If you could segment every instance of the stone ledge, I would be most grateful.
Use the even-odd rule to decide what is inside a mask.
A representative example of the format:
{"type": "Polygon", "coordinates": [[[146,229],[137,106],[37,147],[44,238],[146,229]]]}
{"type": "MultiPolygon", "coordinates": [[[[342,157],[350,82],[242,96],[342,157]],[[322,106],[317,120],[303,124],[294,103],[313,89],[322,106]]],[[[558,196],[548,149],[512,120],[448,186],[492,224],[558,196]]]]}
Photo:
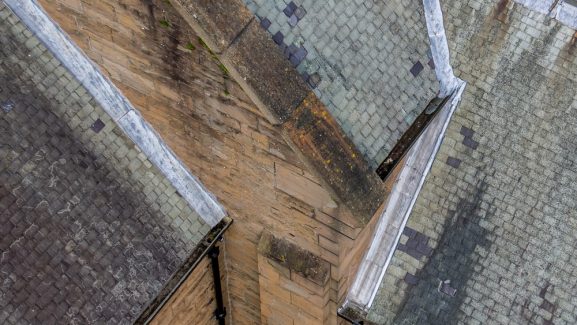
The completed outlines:
{"type": "Polygon", "coordinates": [[[293,111],[303,100],[310,90],[298,73],[283,56],[279,49],[266,32],[262,29],[257,21],[253,20],[236,42],[223,54],[223,59],[231,69],[241,84],[246,83],[251,90],[251,95],[257,98],[272,114],[277,123],[283,123],[291,116],[293,111]]]}
{"type": "Polygon", "coordinates": [[[330,276],[330,264],[326,261],[319,257],[285,240],[275,237],[270,233],[266,231],[262,233],[258,248],[260,254],[274,261],[283,267],[297,274],[323,288],[328,283],[330,276]]]}
{"type": "Polygon", "coordinates": [[[378,178],[377,174],[373,172],[349,139],[345,135],[337,123],[314,93],[311,92],[296,110],[290,120],[285,123],[285,130],[291,139],[337,195],[358,219],[364,224],[368,223],[383,201],[385,196],[385,190],[384,183],[378,178]]]}
{"type": "Polygon", "coordinates": [[[175,7],[186,19],[189,24],[192,22],[204,27],[202,36],[206,37],[205,41],[211,48],[219,53],[225,51],[242,32],[254,18],[251,12],[245,6],[241,0],[172,0],[175,7]]]}

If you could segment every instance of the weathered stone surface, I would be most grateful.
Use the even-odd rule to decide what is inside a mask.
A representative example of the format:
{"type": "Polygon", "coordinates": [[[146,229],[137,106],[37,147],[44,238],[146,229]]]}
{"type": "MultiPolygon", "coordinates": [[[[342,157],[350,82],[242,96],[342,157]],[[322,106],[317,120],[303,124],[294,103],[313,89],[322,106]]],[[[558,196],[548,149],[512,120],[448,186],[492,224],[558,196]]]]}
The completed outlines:
{"type": "Polygon", "coordinates": [[[216,52],[223,52],[231,45],[253,19],[253,15],[246,8],[241,0],[175,0],[171,0],[179,10],[184,11],[184,17],[188,17],[188,22],[202,25],[207,37],[204,41],[211,46],[216,52]]]}
{"type": "Polygon", "coordinates": [[[367,223],[374,214],[384,199],[384,184],[371,169],[354,146],[342,132],[340,128],[325,107],[314,94],[310,93],[294,113],[290,120],[285,124],[285,129],[289,136],[299,149],[303,152],[310,162],[329,184],[343,202],[362,223],[367,223]]]}
{"type": "Polygon", "coordinates": [[[330,269],[330,264],[317,256],[300,248],[300,247],[285,240],[274,237],[270,232],[263,232],[258,247],[259,253],[266,257],[271,259],[293,272],[295,272],[322,287],[326,284],[329,279],[330,269]]]}
{"type": "MultiPolygon", "coordinates": [[[[218,325],[218,320],[214,317],[214,313],[217,308],[215,294],[214,282],[210,258],[206,255],[191,273],[183,284],[174,293],[166,303],[166,308],[164,308],[147,324],[156,325],[195,324],[218,325]]],[[[221,253],[220,271],[222,276],[221,283],[226,283],[223,255],[221,253]]],[[[138,323],[134,324],[145,324],[144,322],[138,323]]]]}
{"type": "MultiPolygon", "coordinates": [[[[123,93],[184,163],[222,203],[235,222],[225,235],[225,248],[228,294],[232,302],[227,308],[227,324],[258,324],[266,310],[261,310],[261,293],[257,245],[262,231],[266,229],[279,238],[286,238],[331,264],[326,305],[305,297],[298,301],[300,305],[312,305],[326,313],[323,324],[337,324],[336,303],[344,295],[353,253],[350,249],[361,230],[360,224],[310,166],[304,163],[300,154],[284,136],[281,127],[273,125],[240,87],[226,74],[216,57],[199,40],[199,35],[193,31],[174,8],[164,0],[153,1],[152,12],[171,24],[164,26],[150,16],[150,6],[146,2],[130,0],[103,0],[96,2],[64,0],[38,0],[42,5],[85,53],[92,59],[123,93]],[[326,199],[327,192],[338,207],[326,199]],[[286,181],[282,185],[276,180],[281,177],[286,181]],[[106,15],[98,14],[106,10],[106,15]]],[[[281,309],[291,304],[276,300],[281,309]]]]}
{"type": "MultiPolygon", "coordinates": [[[[281,33],[276,34],[273,42],[268,35],[256,20],[248,25],[233,43],[220,57],[230,73],[268,118],[276,123],[282,123],[292,118],[295,110],[307,95],[313,98],[314,94],[310,93],[305,81],[291,65],[297,65],[306,57],[308,52],[304,47],[293,44],[284,48],[285,53],[280,51],[274,43],[282,43],[284,38],[281,33]]],[[[314,121],[308,117],[304,117],[299,127],[301,134],[308,133],[312,141],[305,144],[301,141],[296,142],[296,146],[306,158],[313,163],[314,167],[323,177],[323,181],[331,187],[341,201],[354,213],[361,224],[367,222],[372,216],[383,199],[382,184],[375,180],[370,168],[352,145],[338,124],[331,118],[314,121]],[[331,120],[330,125],[323,122],[331,120]],[[331,141],[329,146],[326,141],[331,141]]],[[[193,25],[193,27],[202,31],[210,26],[193,25]]],[[[318,109],[329,115],[328,111],[319,102],[318,109]]],[[[283,125],[293,136],[296,130],[290,130],[291,125],[283,125]]],[[[180,13],[190,22],[190,13],[180,13]]]]}
{"type": "Polygon", "coordinates": [[[308,93],[308,88],[300,76],[290,64],[271,40],[268,34],[260,28],[258,21],[253,21],[239,38],[226,52],[223,57],[238,74],[242,83],[246,81],[249,89],[253,90],[258,100],[271,110],[275,118],[280,122],[284,122],[291,116],[293,111],[302,101],[308,93]]]}

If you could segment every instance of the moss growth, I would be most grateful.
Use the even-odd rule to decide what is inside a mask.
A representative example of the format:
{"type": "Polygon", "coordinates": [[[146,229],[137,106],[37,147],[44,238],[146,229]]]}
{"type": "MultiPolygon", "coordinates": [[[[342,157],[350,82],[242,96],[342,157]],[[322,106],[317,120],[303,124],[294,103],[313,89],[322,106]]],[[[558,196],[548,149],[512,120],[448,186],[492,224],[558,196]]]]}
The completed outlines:
{"type": "Polygon", "coordinates": [[[210,56],[217,64],[217,65],[221,72],[224,79],[224,95],[229,97],[230,93],[227,88],[226,84],[226,80],[230,78],[230,74],[228,70],[223,63],[219,60],[218,56],[214,53],[206,43],[201,37],[200,38],[199,36],[198,41],[201,46],[207,50],[210,55],[210,56]]]}
{"type": "Polygon", "coordinates": [[[225,66],[219,61],[218,62],[218,66],[221,71],[222,72],[224,77],[229,77],[229,72],[225,66]]]}
{"type": "Polygon", "coordinates": [[[206,49],[210,54],[212,58],[218,65],[218,66],[222,73],[224,78],[229,78],[229,72],[227,68],[222,63],[217,56],[209,47],[204,40],[200,37],[198,39],[200,45],[206,49]]]}
{"type": "Polygon", "coordinates": [[[196,47],[190,42],[188,42],[185,46],[186,49],[191,50],[191,51],[196,49],[196,47]]]}
{"type": "Polygon", "coordinates": [[[200,45],[206,49],[213,55],[215,54],[212,51],[201,37],[198,37],[198,41],[200,45]]]}
{"type": "Polygon", "coordinates": [[[163,19],[159,21],[159,23],[162,27],[167,28],[168,28],[172,25],[171,24],[168,20],[164,19],[163,19]]]}

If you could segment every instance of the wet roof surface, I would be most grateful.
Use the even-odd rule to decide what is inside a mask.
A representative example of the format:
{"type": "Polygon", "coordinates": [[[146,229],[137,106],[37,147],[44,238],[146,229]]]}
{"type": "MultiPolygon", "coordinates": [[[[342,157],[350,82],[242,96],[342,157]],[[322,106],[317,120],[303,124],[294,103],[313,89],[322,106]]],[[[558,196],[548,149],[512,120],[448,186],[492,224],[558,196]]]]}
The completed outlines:
{"type": "Polygon", "coordinates": [[[187,205],[165,178],[142,154],[86,92],[4,5],[0,3],[0,156],[0,284],[0,323],[7,324],[39,323],[43,324],[66,323],[90,324],[97,323],[131,323],[159,292],[171,275],[177,270],[210,228],[187,205]]]}
{"type": "Polygon", "coordinates": [[[369,320],[379,323],[410,324],[527,324],[574,324],[577,320],[575,288],[577,284],[575,271],[577,222],[576,204],[577,160],[577,52],[573,29],[510,1],[468,3],[456,0],[442,2],[453,62],[457,75],[468,82],[462,102],[451,123],[445,140],[420,195],[368,316],[369,320]]]}
{"type": "Polygon", "coordinates": [[[306,0],[298,1],[244,0],[248,7],[257,16],[287,57],[315,90],[315,92],[370,164],[375,168],[382,162],[399,139],[438,91],[438,84],[435,77],[434,64],[430,59],[428,37],[421,1],[320,1],[306,0]]]}

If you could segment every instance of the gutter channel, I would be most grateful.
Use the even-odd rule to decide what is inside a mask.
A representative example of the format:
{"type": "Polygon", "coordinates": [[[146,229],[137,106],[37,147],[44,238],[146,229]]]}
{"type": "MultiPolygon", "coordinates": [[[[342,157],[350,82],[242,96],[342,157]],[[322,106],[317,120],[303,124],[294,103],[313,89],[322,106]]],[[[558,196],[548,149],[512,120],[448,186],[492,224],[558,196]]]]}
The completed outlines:
{"type": "Polygon", "coordinates": [[[200,249],[204,243],[204,248],[197,257],[194,251],[190,257],[195,259],[193,264],[184,272],[180,274],[177,272],[171,280],[175,278],[179,278],[178,282],[175,284],[169,292],[165,294],[161,301],[153,301],[141,314],[134,323],[137,325],[146,325],[150,323],[175,293],[179,289],[189,276],[197,267],[204,257],[208,255],[211,260],[217,306],[214,314],[220,325],[225,325],[226,310],[224,307],[224,301],[222,293],[222,286],[220,280],[220,274],[218,258],[220,250],[217,243],[223,240],[223,236],[234,220],[226,217],[216,228],[216,234],[209,233],[204,241],[200,243],[198,249],[200,249]],[[212,255],[216,255],[215,259],[212,255]]]}

